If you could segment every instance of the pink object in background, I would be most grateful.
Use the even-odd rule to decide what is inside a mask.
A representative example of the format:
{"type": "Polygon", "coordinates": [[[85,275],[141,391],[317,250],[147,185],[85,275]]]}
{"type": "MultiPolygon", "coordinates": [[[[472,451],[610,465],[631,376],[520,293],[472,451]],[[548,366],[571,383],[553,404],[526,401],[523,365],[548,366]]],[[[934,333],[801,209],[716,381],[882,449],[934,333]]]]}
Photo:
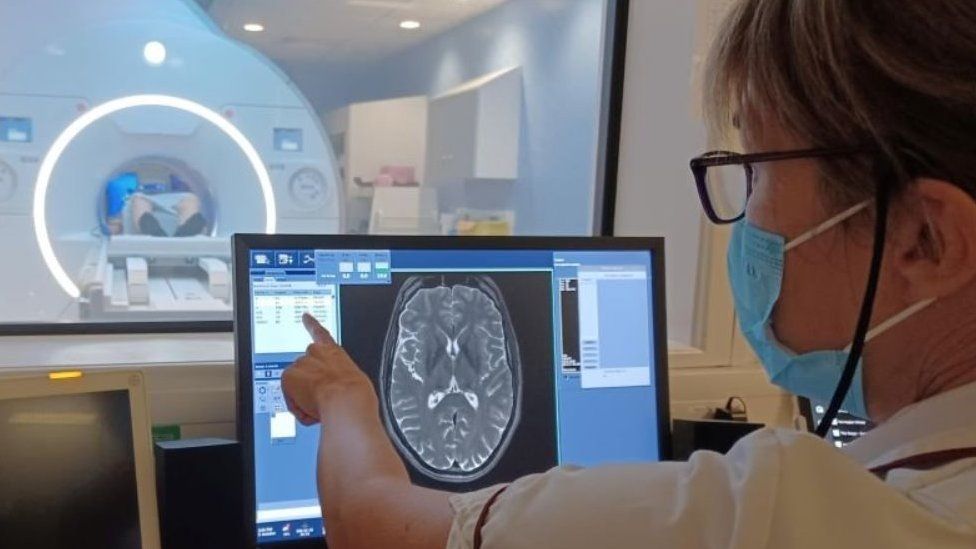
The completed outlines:
{"type": "Polygon", "coordinates": [[[373,184],[375,188],[376,187],[390,187],[394,185],[394,180],[392,176],[388,174],[382,174],[377,176],[373,184]]]}
{"type": "Polygon", "coordinates": [[[380,171],[380,175],[376,181],[376,186],[382,186],[380,180],[387,176],[392,179],[392,185],[401,186],[408,186],[417,185],[415,170],[414,166],[383,166],[380,171]]]}

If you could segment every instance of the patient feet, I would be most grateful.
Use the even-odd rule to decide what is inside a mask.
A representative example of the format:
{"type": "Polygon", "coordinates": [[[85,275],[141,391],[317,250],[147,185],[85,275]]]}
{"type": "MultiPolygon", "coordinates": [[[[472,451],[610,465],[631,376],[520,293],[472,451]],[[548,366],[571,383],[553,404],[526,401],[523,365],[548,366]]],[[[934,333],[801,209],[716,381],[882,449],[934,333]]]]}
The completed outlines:
{"type": "Polygon", "coordinates": [[[178,237],[184,237],[202,234],[206,229],[207,223],[204,217],[199,213],[194,213],[175,230],[173,236],[178,237]]]}
{"type": "MultiPolygon", "coordinates": [[[[174,237],[186,237],[199,235],[205,232],[207,225],[206,219],[201,214],[197,213],[192,215],[185,221],[177,227],[172,235],[174,237]]],[[[138,223],[139,233],[146,235],[160,237],[170,236],[166,232],[154,214],[150,213],[144,213],[139,218],[138,223]]]]}
{"type": "Polygon", "coordinates": [[[143,213],[138,220],[138,227],[141,234],[160,237],[167,236],[164,230],[156,217],[151,213],[143,213]]]}

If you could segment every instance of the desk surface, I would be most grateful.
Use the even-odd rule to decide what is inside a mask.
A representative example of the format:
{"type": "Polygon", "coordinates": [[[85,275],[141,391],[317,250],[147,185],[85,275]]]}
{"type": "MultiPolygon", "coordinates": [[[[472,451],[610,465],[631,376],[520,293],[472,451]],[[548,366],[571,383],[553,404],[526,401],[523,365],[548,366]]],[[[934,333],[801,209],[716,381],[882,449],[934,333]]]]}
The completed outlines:
{"type": "Polygon", "coordinates": [[[145,372],[152,420],[154,424],[180,424],[185,437],[208,436],[235,438],[235,400],[236,375],[234,365],[233,335],[229,333],[192,334],[84,335],[56,336],[0,336],[0,378],[61,369],[103,370],[120,369],[137,369],[145,372]]]}
{"type": "Polygon", "coordinates": [[[10,336],[0,337],[0,370],[45,369],[68,367],[116,367],[218,364],[232,364],[234,359],[233,335],[229,333],[207,333],[203,334],[79,335],[55,336],[10,336]]]}

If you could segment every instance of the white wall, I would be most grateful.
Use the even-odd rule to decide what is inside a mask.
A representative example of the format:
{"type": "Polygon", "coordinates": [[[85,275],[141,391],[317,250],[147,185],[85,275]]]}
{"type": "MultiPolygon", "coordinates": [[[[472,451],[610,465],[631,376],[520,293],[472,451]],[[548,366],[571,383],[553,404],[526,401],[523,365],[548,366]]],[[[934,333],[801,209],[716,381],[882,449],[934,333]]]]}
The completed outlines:
{"type": "Polygon", "coordinates": [[[212,29],[212,23],[191,0],[1,0],[0,5],[0,21],[17,21],[16,25],[6,25],[0,36],[0,74],[23,57],[25,53],[47,46],[56,51],[59,46],[58,40],[86,27],[91,22],[105,23],[115,20],[131,19],[135,15],[143,17],[212,29]]]}
{"type": "MultiPolygon", "coordinates": [[[[443,181],[437,185],[442,212],[451,213],[458,207],[497,210],[515,210],[516,230],[519,234],[582,235],[591,233],[600,97],[605,0],[514,0],[383,60],[365,65],[352,58],[347,67],[312,63],[283,63],[289,73],[320,111],[330,111],[347,103],[416,95],[436,96],[477,77],[516,66],[521,67],[524,91],[520,126],[518,180],[443,181]]],[[[657,3],[661,0],[635,0],[632,4],[657,3]]]]}
{"type": "Polygon", "coordinates": [[[615,229],[616,235],[662,235],[666,237],[668,324],[669,339],[685,344],[692,343],[693,308],[698,266],[701,211],[687,161],[704,151],[706,142],[701,122],[694,113],[697,101],[692,90],[692,68],[696,42],[696,1],[643,1],[631,1],[626,64],[615,229]]]}
{"type": "MultiPolygon", "coordinates": [[[[694,321],[703,324],[718,314],[725,323],[733,322],[730,306],[719,299],[705,299],[704,314],[711,318],[695,318],[697,291],[705,291],[708,265],[700,264],[699,257],[712,258],[712,269],[724,270],[724,239],[721,231],[704,231],[702,212],[688,161],[709,148],[699,110],[699,70],[709,42],[729,0],[663,1],[633,0],[630,6],[615,227],[617,235],[663,235],[666,239],[668,323],[669,339],[677,344],[696,346],[694,321]]],[[[702,368],[671,368],[672,414],[676,417],[699,417],[732,395],[743,397],[749,406],[750,419],[777,425],[790,425],[793,411],[792,400],[771,384],[747,351],[738,350],[734,366],[731,349],[725,366],[702,368]]]]}

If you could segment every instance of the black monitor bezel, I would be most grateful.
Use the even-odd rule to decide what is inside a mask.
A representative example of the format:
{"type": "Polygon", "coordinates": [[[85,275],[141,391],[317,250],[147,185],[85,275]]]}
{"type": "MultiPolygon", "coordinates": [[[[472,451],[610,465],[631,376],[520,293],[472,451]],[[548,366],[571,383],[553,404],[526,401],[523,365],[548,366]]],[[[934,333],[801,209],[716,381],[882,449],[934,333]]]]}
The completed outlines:
{"type": "MultiPolygon", "coordinates": [[[[664,239],[660,237],[458,237],[422,236],[309,235],[235,234],[232,240],[235,293],[234,306],[235,364],[237,368],[237,436],[242,446],[245,519],[244,526],[248,547],[257,547],[253,433],[253,373],[250,366],[252,358],[250,284],[250,251],[256,249],[314,249],[387,250],[401,249],[430,250],[540,250],[647,251],[651,253],[656,395],[660,460],[671,459],[670,404],[668,381],[668,352],[666,312],[664,239]]],[[[323,547],[321,537],[312,539],[274,542],[267,547],[323,547]]]]}
{"type": "Polygon", "coordinates": [[[807,432],[815,433],[816,427],[816,422],[813,410],[813,406],[811,400],[805,397],[797,396],[796,400],[800,415],[803,420],[807,432]]]}

